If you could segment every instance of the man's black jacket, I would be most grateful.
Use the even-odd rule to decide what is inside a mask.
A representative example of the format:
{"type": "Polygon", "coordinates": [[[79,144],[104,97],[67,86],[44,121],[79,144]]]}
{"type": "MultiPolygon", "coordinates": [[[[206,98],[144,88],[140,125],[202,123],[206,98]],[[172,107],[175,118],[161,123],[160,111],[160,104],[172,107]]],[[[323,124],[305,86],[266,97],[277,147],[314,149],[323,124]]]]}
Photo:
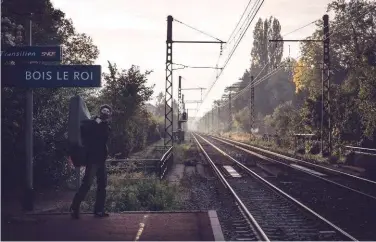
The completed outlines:
{"type": "Polygon", "coordinates": [[[87,160],[87,164],[104,164],[107,157],[107,143],[111,128],[108,122],[102,121],[99,123],[96,121],[97,117],[93,119],[83,121],[81,128],[81,135],[83,139],[83,143],[86,149],[87,160]]]}

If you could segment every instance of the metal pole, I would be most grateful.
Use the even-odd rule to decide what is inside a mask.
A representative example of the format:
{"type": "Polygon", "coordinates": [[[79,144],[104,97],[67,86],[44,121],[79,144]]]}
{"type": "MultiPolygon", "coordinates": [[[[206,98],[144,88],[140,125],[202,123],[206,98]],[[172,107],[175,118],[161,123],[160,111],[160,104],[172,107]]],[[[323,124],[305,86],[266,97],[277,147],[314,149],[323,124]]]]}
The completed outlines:
{"type": "Polygon", "coordinates": [[[213,108],[211,112],[212,120],[212,124],[211,127],[212,125],[211,131],[212,129],[212,133],[214,133],[214,105],[213,108]]]}
{"type": "Polygon", "coordinates": [[[206,115],[206,123],[207,125],[206,124],[207,133],[209,133],[209,111],[206,115]]]}
{"type": "Polygon", "coordinates": [[[231,91],[230,89],[229,96],[229,123],[228,130],[229,128],[228,132],[231,132],[232,114],[231,95],[231,91]]]}
{"type": "Polygon", "coordinates": [[[322,80],[322,100],[321,135],[321,153],[323,156],[328,155],[330,156],[332,151],[331,136],[332,131],[331,128],[331,115],[330,94],[331,90],[330,75],[330,53],[329,48],[330,42],[329,35],[330,37],[329,30],[329,17],[327,14],[323,16],[323,34],[324,38],[323,43],[323,57],[322,80]],[[323,129],[326,128],[326,130],[323,129]]]}
{"type": "Polygon", "coordinates": [[[255,117],[255,104],[254,87],[254,78],[252,75],[251,78],[250,99],[251,99],[249,103],[250,105],[249,109],[250,119],[250,131],[249,129],[250,135],[250,140],[252,137],[252,130],[254,125],[255,117]]]}
{"type": "MultiPolygon", "coordinates": [[[[182,107],[182,111],[185,112],[186,112],[187,116],[188,117],[189,117],[188,115],[188,111],[185,110],[184,93],[183,95],[182,93],[181,97],[182,107]]],[[[187,126],[183,124],[181,128],[183,132],[185,129],[186,131],[186,128],[187,126]]],[[[184,123],[186,123],[185,121],[184,123]]]]}
{"type": "Polygon", "coordinates": [[[220,110],[219,103],[217,109],[218,109],[217,112],[217,120],[218,134],[220,134],[220,110]]]}
{"type": "MultiPolygon", "coordinates": [[[[25,137],[25,141],[26,145],[25,149],[26,153],[26,182],[25,201],[24,208],[29,211],[32,211],[34,207],[34,201],[33,194],[34,196],[33,181],[33,91],[30,87],[26,93],[26,118],[25,137]]],[[[32,43],[32,21],[30,18],[29,23],[29,34],[28,43],[31,47],[32,43]]]]}
{"type": "Polygon", "coordinates": [[[182,105],[182,100],[181,85],[181,81],[182,77],[180,76],[179,75],[178,86],[178,126],[179,138],[180,136],[180,132],[182,129],[180,120],[182,105]]]}
{"type": "Polygon", "coordinates": [[[173,77],[172,54],[172,27],[173,17],[169,15],[167,18],[167,29],[166,52],[166,71],[165,94],[165,128],[164,143],[164,147],[167,151],[169,145],[173,146],[173,77]]]}
{"type": "Polygon", "coordinates": [[[320,130],[320,135],[321,139],[320,146],[321,155],[323,156],[324,148],[324,117],[325,113],[324,108],[325,110],[324,99],[324,64],[322,64],[322,74],[321,72],[322,82],[321,99],[321,107],[322,105],[321,113],[320,130]]]}

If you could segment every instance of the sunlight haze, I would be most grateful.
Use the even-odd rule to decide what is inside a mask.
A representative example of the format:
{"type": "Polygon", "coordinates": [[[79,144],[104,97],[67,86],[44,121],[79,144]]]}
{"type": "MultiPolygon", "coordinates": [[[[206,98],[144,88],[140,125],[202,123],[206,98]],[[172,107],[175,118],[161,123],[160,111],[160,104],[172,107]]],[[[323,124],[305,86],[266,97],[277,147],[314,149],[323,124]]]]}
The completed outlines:
{"type": "MultiPolygon", "coordinates": [[[[235,27],[249,0],[192,0],[188,1],[158,0],[110,0],[106,1],[98,0],[52,0],[54,6],[65,12],[68,18],[71,18],[78,31],[90,35],[101,52],[95,64],[102,64],[102,70],[107,72],[107,60],[116,63],[118,67],[128,69],[132,64],[140,66],[141,70],[151,70],[155,71],[149,76],[149,85],[155,84],[154,97],[160,92],[165,91],[166,25],[167,16],[171,15],[176,19],[207,33],[225,42],[235,27]]],[[[280,20],[283,35],[303,26],[317,19],[321,19],[326,10],[329,0],[302,0],[298,1],[282,0],[266,0],[259,11],[226,68],[200,109],[199,116],[210,108],[213,100],[221,96],[225,87],[238,80],[250,65],[250,54],[253,40],[252,33],[255,24],[260,17],[264,19],[273,16],[280,20]]],[[[191,66],[215,66],[219,55],[220,44],[173,44],[173,62],[191,66]]],[[[208,69],[186,69],[174,71],[174,99],[177,99],[177,82],[179,74],[184,78],[182,88],[208,87],[215,80],[216,70],[208,69]]],[[[173,21],[173,40],[214,40],[175,21],[173,21]]],[[[305,38],[313,32],[315,24],[307,27],[286,36],[285,39],[298,39],[305,38]]],[[[288,57],[290,48],[290,57],[299,57],[299,43],[284,43],[284,56],[288,57]]],[[[200,91],[184,91],[185,100],[200,100],[200,91]]],[[[232,42],[224,51],[219,63],[221,67],[234,43],[232,42]]],[[[186,104],[186,108],[196,108],[198,104],[186,104]]],[[[190,111],[192,117],[194,111],[190,111]]]]}

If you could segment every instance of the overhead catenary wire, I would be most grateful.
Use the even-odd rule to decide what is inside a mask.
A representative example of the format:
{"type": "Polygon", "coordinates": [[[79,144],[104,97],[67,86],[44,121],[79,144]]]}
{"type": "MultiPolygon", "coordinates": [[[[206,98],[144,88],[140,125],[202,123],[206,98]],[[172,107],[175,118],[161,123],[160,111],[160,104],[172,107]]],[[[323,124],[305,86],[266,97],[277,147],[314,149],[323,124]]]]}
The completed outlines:
{"type": "MultiPolygon", "coordinates": [[[[283,37],[290,34],[302,29],[310,25],[315,23],[316,22],[320,20],[318,19],[313,21],[312,21],[308,23],[303,26],[296,29],[287,33],[282,36],[283,37]]],[[[255,82],[256,82],[258,77],[264,70],[269,63],[270,62],[266,63],[262,69],[255,78],[255,82]]],[[[204,99],[203,98],[203,102],[204,102],[209,92],[208,91],[204,99]]],[[[275,55],[276,51],[275,49],[272,55],[273,56],[275,55]]],[[[212,89],[212,85],[213,87],[215,83],[214,82],[211,86],[212,89]]],[[[249,86],[245,87],[245,88],[249,88],[247,87],[249,86]]],[[[221,108],[223,106],[222,104],[221,108]]],[[[217,77],[216,80],[218,79],[217,77]]],[[[266,75],[268,75],[267,73],[266,75]]]]}
{"type": "Polygon", "coordinates": [[[227,46],[236,30],[244,16],[252,1],[253,0],[249,0],[249,1],[239,20],[234,29],[230,35],[227,41],[225,42],[227,42],[226,46],[227,46]]]}
{"type": "MultiPolygon", "coordinates": [[[[254,12],[253,16],[249,22],[248,22],[247,26],[243,32],[242,33],[235,45],[231,51],[231,54],[230,52],[229,56],[225,62],[224,66],[222,68],[224,69],[227,65],[231,59],[231,58],[235,52],[237,48],[244,36],[254,19],[258,12],[262,6],[264,2],[264,0],[258,0],[258,2],[262,1],[255,12],[254,12]]],[[[251,17],[247,17],[248,21],[250,18],[251,17]]],[[[251,16],[251,12],[250,14],[247,16],[251,16]]],[[[245,23],[244,21],[243,25],[243,27],[245,23]]],[[[222,70],[220,74],[224,71],[222,70]]]]}
{"type": "MultiPolygon", "coordinates": [[[[248,27],[244,30],[242,36],[239,37],[237,41],[238,43],[242,39],[244,35],[251,23],[252,23],[253,19],[262,5],[264,1],[261,4],[254,15],[254,16],[250,22],[249,23],[248,21],[251,19],[252,13],[253,13],[256,11],[254,11],[257,5],[257,3],[252,7],[249,13],[245,19],[243,23],[235,35],[235,36],[238,35],[241,30],[243,30],[243,28],[246,23],[248,22],[248,23],[248,27]]],[[[228,57],[226,61],[227,62],[231,59],[232,51],[233,53],[236,49],[237,47],[236,43],[233,48],[230,52],[231,52],[228,57]]],[[[226,49],[228,45],[229,47],[229,42],[232,43],[231,38],[228,38],[231,40],[228,42],[227,42],[223,49],[226,49]]],[[[222,55],[220,55],[217,61],[217,66],[221,56],[222,55]]],[[[242,16],[244,15],[247,9],[246,9],[242,16]]],[[[235,32],[236,30],[236,26],[235,29],[232,31],[235,32]]],[[[219,77],[220,75],[220,74],[216,76],[219,77]]],[[[259,4],[260,0],[258,0],[258,2],[259,4]]],[[[247,7],[248,9],[248,4],[247,7]]],[[[237,25],[238,26],[239,22],[237,25]]],[[[232,33],[231,35],[233,35],[232,33]]],[[[240,20],[241,22],[241,19],[240,20]]]]}
{"type": "MultiPolygon", "coordinates": [[[[288,35],[304,28],[311,25],[312,24],[318,21],[318,18],[317,20],[309,22],[309,23],[303,26],[298,28],[283,35],[280,37],[284,37],[288,35]]],[[[268,60],[268,63],[265,64],[262,69],[255,78],[255,80],[257,79],[259,75],[263,72],[266,67],[266,66],[270,64],[268,60]]],[[[275,49],[271,56],[274,57],[275,54],[277,49],[275,49]]]]}
{"type": "MultiPolygon", "coordinates": [[[[257,77],[262,73],[265,68],[269,63],[270,62],[266,63],[262,70],[259,73],[255,79],[254,86],[258,85],[259,84],[263,81],[267,80],[268,79],[263,77],[261,80],[257,80],[257,77]]],[[[296,30],[295,30],[283,35],[285,36],[301,29],[304,27],[306,27],[320,20],[316,20],[316,21],[311,22],[303,26],[296,30]]],[[[243,94],[246,89],[247,89],[252,85],[250,84],[247,86],[231,99],[234,100],[240,95],[243,94]]],[[[338,26],[337,29],[333,30],[329,37],[336,33],[338,30],[338,26]]],[[[226,102],[225,104],[218,107],[217,108],[223,107],[224,106],[228,104],[226,102]]],[[[356,16],[361,17],[363,16],[358,16],[362,14],[363,13],[360,13],[356,16]]],[[[196,117],[195,121],[197,121],[197,118],[200,118],[198,117],[196,117]]],[[[273,56],[275,53],[274,51],[273,56]]],[[[204,98],[203,103],[205,100],[204,98]]],[[[200,107],[202,105],[201,103],[200,107]]],[[[266,74],[267,75],[270,73],[266,74]]],[[[346,28],[345,26],[344,28],[346,28]]],[[[341,29],[343,29],[342,27],[341,29]]],[[[325,40],[324,38],[323,40],[325,40]]],[[[299,56],[298,58],[300,58],[299,56]]],[[[205,97],[206,99],[206,96],[205,97]]]]}
{"type": "Polygon", "coordinates": [[[187,27],[197,31],[203,34],[219,41],[219,42],[223,42],[223,41],[207,33],[205,33],[205,32],[198,29],[182,22],[174,18],[174,22],[175,20],[176,22],[186,26],[187,27]]]}
{"type": "MultiPolygon", "coordinates": [[[[235,41],[236,36],[242,36],[241,31],[245,29],[245,26],[247,26],[247,21],[249,21],[251,19],[252,15],[253,12],[254,14],[257,4],[261,1],[259,1],[255,4],[254,4],[250,11],[245,20],[240,27],[237,32],[229,42],[230,44],[233,41],[235,41]]],[[[258,12],[258,10],[257,10],[255,14],[259,13],[258,12]]],[[[247,31],[248,27],[247,27],[245,31],[247,31]]],[[[262,2],[261,5],[263,4],[262,2]]],[[[252,19],[253,20],[254,16],[252,19]]],[[[244,31],[243,32],[244,34],[244,31]]]]}
{"type": "MultiPolygon", "coordinates": [[[[261,74],[264,69],[269,63],[269,61],[259,73],[255,79],[255,81],[254,82],[249,84],[245,87],[233,97],[232,96],[232,101],[235,100],[241,95],[249,88],[253,86],[254,87],[266,80],[271,76],[275,74],[275,73],[283,68],[283,66],[281,66],[278,68],[268,73],[264,76],[261,79],[257,80],[257,77],[261,74]]],[[[339,28],[337,26],[337,29],[334,29],[330,35],[328,37],[338,32],[347,27],[339,28]]],[[[306,27],[320,20],[316,20],[312,22],[298,29],[302,29],[304,27],[306,27]]],[[[228,101],[219,106],[215,107],[218,108],[220,108],[225,106],[228,105],[228,101]]],[[[290,34],[293,32],[298,31],[296,30],[293,31],[288,33],[283,36],[290,34]]],[[[298,59],[302,56],[299,56],[295,59],[298,59]]],[[[359,14],[358,17],[360,17],[359,14]]],[[[324,37],[323,40],[325,40],[324,37]]],[[[273,54],[274,55],[275,51],[273,54]]]]}
{"type": "MultiPolygon", "coordinates": [[[[272,71],[268,73],[259,80],[259,82],[261,82],[266,79],[272,76],[277,73],[277,72],[283,68],[283,66],[278,67],[280,68],[275,69],[272,71]]],[[[222,105],[218,105],[214,108],[217,110],[218,109],[226,106],[230,104],[228,103],[230,102],[226,101],[221,104],[222,105]]],[[[236,93],[238,94],[231,99],[234,100],[240,95],[244,92],[247,87],[246,87],[240,91],[242,93],[236,93]]],[[[205,116],[209,113],[213,111],[215,109],[211,109],[211,110],[205,113],[204,116],[205,116]]]]}
{"type": "Polygon", "coordinates": [[[174,63],[172,64],[175,65],[182,66],[182,68],[178,68],[174,70],[181,69],[189,68],[194,69],[220,69],[222,68],[207,66],[191,66],[182,64],[174,63]]]}
{"type": "Polygon", "coordinates": [[[220,72],[217,76],[214,81],[210,86],[208,91],[206,93],[204,99],[205,100],[207,96],[210,92],[212,88],[223,72],[235,52],[235,51],[243,38],[253,20],[256,15],[261,7],[264,1],[265,0],[259,0],[258,2],[262,1],[260,5],[258,7],[255,14],[254,14],[252,19],[249,22],[246,29],[244,30],[242,35],[239,38],[237,42],[225,62],[225,63],[220,72]]]}
{"type": "MultiPolygon", "coordinates": [[[[316,21],[312,21],[305,25],[288,33],[283,35],[282,37],[286,36],[287,35],[297,31],[310,25],[318,21],[319,20],[314,20],[316,21]]],[[[215,84],[216,82],[219,78],[223,71],[223,68],[220,73],[210,87],[203,100],[203,102],[204,102],[212,88],[215,84]]],[[[266,63],[263,68],[256,77],[255,80],[260,75],[269,63],[266,63]]],[[[273,57],[277,49],[275,49],[272,55],[273,57]]],[[[250,23],[247,28],[248,30],[250,23]]],[[[242,36],[244,36],[245,31],[242,36]]],[[[201,104],[199,108],[200,108],[202,104],[201,104]]],[[[240,43],[239,41],[238,44],[240,43]]]]}
{"type": "MultiPolygon", "coordinates": [[[[271,64],[269,63],[270,62],[266,63],[261,71],[260,71],[256,77],[253,85],[255,86],[266,80],[268,79],[263,77],[262,80],[257,80],[257,78],[263,71],[268,64],[271,64]]],[[[313,21],[305,25],[282,36],[283,37],[287,35],[297,31],[314,23],[318,21],[320,19],[313,21]]],[[[240,95],[243,94],[245,90],[252,86],[252,83],[251,83],[244,88],[231,99],[234,100],[240,95]]],[[[347,27],[344,26],[343,28],[338,28],[333,30],[332,32],[328,37],[328,38],[339,31],[347,27]]],[[[363,16],[359,16],[363,13],[360,13],[356,16],[361,17],[363,16]]],[[[275,52],[275,50],[273,54],[272,56],[274,56],[275,52]]],[[[323,38],[324,41],[327,38],[323,38]]],[[[296,58],[300,58],[300,55],[299,57],[296,58]]],[[[269,73],[265,74],[268,75],[269,73]]],[[[221,107],[224,106],[223,104],[221,107]]],[[[357,17],[356,19],[358,19],[357,17]]]]}
{"type": "MultiPolygon", "coordinates": [[[[236,30],[244,16],[252,1],[253,0],[249,0],[249,1],[239,20],[235,27],[231,33],[225,45],[221,51],[216,62],[216,66],[218,66],[219,61],[222,55],[222,53],[227,47],[230,44],[231,40],[231,39],[236,30]]],[[[247,19],[249,16],[248,14],[247,19]]],[[[246,21],[245,19],[244,23],[246,21]]],[[[217,75],[218,77],[218,72],[217,75]]]]}
{"type": "MultiPolygon", "coordinates": [[[[272,75],[271,72],[267,73],[265,76],[258,80],[256,80],[252,83],[251,83],[244,88],[233,97],[232,100],[235,100],[241,95],[251,86],[255,86],[266,80],[267,80],[267,78],[273,75],[283,67],[284,66],[280,66],[280,67],[272,71],[273,73],[272,75]]],[[[205,113],[203,117],[204,117],[209,114],[208,113],[225,106],[229,103],[227,102],[229,101],[225,102],[221,105],[219,107],[219,105],[209,111],[205,113]]],[[[345,26],[342,28],[338,28],[338,27],[333,30],[332,31],[328,37],[328,38],[334,34],[337,33],[343,29],[348,28],[345,26]]],[[[296,30],[290,32],[284,35],[291,34],[291,33],[310,25],[318,21],[319,20],[316,20],[296,30]]],[[[362,14],[363,13],[360,13],[356,16],[360,17],[364,17],[362,16],[358,16],[362,14]]],[[[262,72],[263,70],[259,72],[258,77],[262,72]]],[[[263,69],[269,64],[268,62],[264,67],[263,69]]],[[[300,58],[300,55],[299,57],[296,58],[300,58]]],[[[325,40],[325,38],[322,39],[325,40]]],[[[197,119],[199,117],[195,118],[197,119]]],[[[233,122],[232,120],[231,124],[233,122]]],[[[194,121],[197,122],[196,120],[194,121]]]]}

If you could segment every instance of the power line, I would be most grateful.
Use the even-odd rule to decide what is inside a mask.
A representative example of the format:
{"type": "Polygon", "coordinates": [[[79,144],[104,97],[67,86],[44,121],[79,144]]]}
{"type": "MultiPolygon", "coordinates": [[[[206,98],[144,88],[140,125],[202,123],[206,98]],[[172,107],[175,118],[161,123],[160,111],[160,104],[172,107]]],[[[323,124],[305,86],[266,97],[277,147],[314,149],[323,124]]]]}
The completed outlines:
{"type": "MultiPolygon", "coordinates": [[[[259,73],[255,79],[255,82],[249,84],[233,97],[232,96],[232,100],[234,100],[239,96],[245,92],[248,88],[253,86],[254,87],[264,81],[268,79],[267,78],[273,75],[283,67],[284,66],[281,66],[276,69],[275,70],[268,73],[260,79],[258,80],[256,80],[257,78],[262,72],[266,66],[267,65],[270,63],[268,61],[268,63],[264,65],[264,67],[259,73]]],[[[333,30],[329,37],[340,30],[344,29],[345,28],[340,28],[339,30],[338,28],[333,30]]],[[[303,29],[301,28],[306,27],[318,21],[319,20],[316,20],[298,29],[303,29]]],[[[293,32],[298,31],[296,30],[293,31],[283,35],[282,37],[292,33],[293,32]]],[[[218,107],[222,107],[226,105],[227,105],[227,101],[226,103],[218,107]]],[[[301,57],[301,55],[296,58],[297,59],[301,57]]],[[[359,13],[358,17],[360,17],[359,15],[363,13],[359,13]]],[[[275,53],[275,51],[274,50],[273,57],[275,53]]],[[[323,40],[325,40],[324,38],[323,40]]]]}
{"type": "Polygon", "coordinates": [[[282,37],[298,31],[306,27],[310,26],[310,25],[315,23],[319,21],[319,19],[315,20],[311,22],[310,22],[307,24],[299,28],[287,33],[282,36],[282,37]]]}
{"type": "MultiPolygon", "coordinates": [[[[251,9],[248,14],[246,18],[244,20],[241,26],[238,30],[236,34],[232,34],[236,31],[237,27],[241,21],[242,18],[241,18],[236,26],[233,31],[229,38],[229,39],[223,49],[226,49],[232,41],[231,37],[234,35],[234,38],[233,40],[235,40],[235,36],[236,36],[240,33],[239,32],[243,30],[244,25],[248,22],[251,17],[251,15],[254,11],[254,10],[257,5],[257,2],[251,9]]],[[[245,10],[242,15],[242,17],[243,17],[251,2],[252,1],[250,1],[247,6],[245,10]]],[[[219,60],[219,58],[217,61],[217,65],[219,60]]],[[[235,49],[233,47],[233,49],[231,51],[235,49]]],[[[238,41],[240,38],[239,36],[238,41]]],[[[258,2],[260,2],[259,0],[258,2]]],[[[256,13],[257,15],[257,12],[256,13]]]]}
{"type": "MultiPolygon", "coordinates": [[[[248,21],[250,20],[252,15],[255,11],[254,11],[257,5],[260,1],[261,0],[257,0],[259,1],[254,5],[253,6],[248,14],[246,18],[243,22],[241,26],[238,30],[236,34],[234,35],[234,39],[232,40],[235,40],[235,36],[237,36],[239,35],[239,37],[234,45],[234,46],[230,52],[232,52],[228,55],[230,56],[233,51],[235,51],[237,46],[235,46],[242,38],[242,37],[247,30],[250,24],[252,23],[253,19],[257,13],[259,9],[258,9],[250,22],[248,21]],[[248,23],[248,26],[246,30],[245,29],[244,31],[244,26],[248,23]],[[243,29],[243,34],[239,34],[243,29]]],[[[226,49],[232,41],[231,39],[229,42],[228,41],[224,47],[224,49],[226,49]]],[[[260,8],[263,3],[262,2],[259,8],[260,8]]],[[[228,57],[226,61],[229,60],[229,59],[230,58],[228,57]]],[[[235,28],[234,31],[236,30],[235,28]]],[[[218,60],[219,62],[219,59],[218,60]]]]}
{"type": "MultiPolygon", "coordinates": [[[[267,78],[273,75],[283,67],[281,65],[280,67],[268,73],[263,77],[260,79],[256,81],[258,82],[251,83],[246,87],[239,92],[236,96],[231,99],[234,100],[238,97],[243,94],[245,90],[249,88],[251,85],[255,86],[266,80],[267,80],[267,78]]],[[[328,38],[336,32],[339,31],[339,28],[337,28],[330,34],[328,38]]],[[[300,29],[309,25],[318,21],[316,20],[300,28],[298,29],[300,29]]],[[[217,109],[226,105],[227,105],[228,101],[223,104],[223,105],[215,107],[217,108],[217,109]]],[[[263,69],[270,63],[268,62],[264,67],[263,69]]],[[[289,34],[298,30],[295,30],[291,32],[287,34],[289,34]]],[[[263,70],[257,75],[259,76],[263,70]]],[[[299,57],[296,58],[300,58],[300,55],[299,57]]],[[[214,109],[210,110],[213,111],[214,109]]],[[[206,115],[205,113],[204,117],[206,115]]],[[[323,41],[325,40],[324,38],[323,41]]],[[[275,54],[274,52],[273,55],[275,54]]],[[[342,27],[341,29],[343,29],[342,27]]],[[[287,35],[286,33],[285,35],[287,35]]]]}
{"type": "Polygon", "coordinates": [[[245,14],[249,6],[252,1],[253,0],[250,0],[247,5],[243,13],[242,13],[241,17],[238,22],[234,29],[230,35],[227,41],[226,41],[228,44],[232,36],[236,30],[240,23],[243,18],[243,17],[245,14]]]}
{"type": "Polygon", "coordinates": [[[195,69],[222,69],[217,67],[203,66],[190,66],[182,64],[174,63],[172,64],[182,66],[182,68],[173,69],[176,70],[188,68],[195,69]]]}
{"type": "MultiPolygon", "coordinates": [[[[235,52],[235,51],[243,38],[249,27],[257,13],[261,7],[264,1],[265,0],[262,0],[262,1],[253,17],[249,22],[247,27],[243,33],[239,38],[239,39],[229,55],[229,56],[225,62],[225,63],[221,70],[219,74],[211,85],[209,89],[204,98],[204,101],[210,92],[212,88],[223,72],[225,68],[229,62],[231,58],[235,52]]],[[[260,2],[261,0],[257,1],[260,2]]]]}
{"type": "Polygon", "coordinates": [[[217,67],[219,62],[221,55],[222,57],[222,51],[227,48],[227,47],[229,43],[230,40],[231,42],[231,38],[235,32],[240,23],[244,16],[252,1],[253,0],[250,0],[247,5],[241,16],[239,20],[229,37],[223,49],[219,55],[217,61],[216,60],[216,65],[217,67]]]}
{"type": "MultiPolygon", "coordinates": [[[[243,32],[239,39],[238,40],[231,53],[227,59],[223,67],[223,69],[226,67],[234,53],[244,36],[251,24],[258,12],[265,0],[262,0],[261,4],[259,6],[252,18],[249,22],[246,28],[243,32]]],[[[261,0],[257,1],[260,2],[261,0]]],[[[221,71],[220,75],[222,73],[221,71]]]]}
{"type": "MultiPolygon", "coordinates": [[[[257,78],[262,72],[268,64],[270,64],[268,60],[268,63],[265,64],[263,68],[258,74],[255,79],[258,81],[253,82],[255,83],[254,87],[255,86],[266,80],[267,80],[267,78],[263,78],[266,76],[271,73],[266,74],[264,77],[263,76],[259,81],[257,78]]],[[[295,30],[283,35],[282,37],[297,31],[314,23],[320,20],[316,20],[314,21],[309,23],[295,30]]],[[[202,104],[205,100],[211,89],[214,85],[216,81],[217,81],[219,76],[215,80],[214,82],[205,96],[204,100],[203,101],[199,107],[200,108],[202,104]]],[[[251,83],[243,89],[237,94],[241,94],[247,89],[251,86],[251,83]]],[[[328,37],[328,38],[335,33],[338,29],[336,30],[334,30],[328,37]]],[[[236,95],[233,99],[234,100],[240,95],[236,95]]],[[[275,54],[276,50],[275,50],[272,55],[273,57],[275,54]]],[[[358,13],[358,16],[361,17],[360,15],[363,13],[358,13]]],[[[220,74],[224,71],[222,70],[220,74]]],[[[301,56],[297,57],[300,58],[300,57],[301,56]]],[[[325,40],[324,38],[323,41],[325,40]]],[[[277,72],[273,73],[274,74],[277,72]]],[[[270,77],[269,75],[268,77],[270,77]]]]}
{"type": "MultiPolygon", "coordinates": [[[[235,40],[235,36],[239,35],[239,36],[242,34],[238,34],[244,29],[244,27],[251,17],[251,15],[254,11],[254,10],[256,7],[258,3],[257,3],[255,4],[254,4],[251,10],[247,16],[246,20],[243,23],[240,27],[237,32],[234,36],[234,39],[232,40],[235,40]]],[[[228,44],[232,42],[230,39],[230,42],[228,44]]],[[[260,2],[259,0],[258,2],[260,2]]],[[[263,4],[262,2],[261,4],[263,4]]],[[[256,13],[257,15],[257,12],[256,13]]]]}
{"type": "MultiPolygon", "coordinates": [[[[218,80],[224,69],[229,61],[229,57],[228,60],[223,68],[220,72],[219,74],[210,87],[208,92],[206,94],[203,101],[204,102],[212,88],[218,80]]],[[[299,28],[288,33],[283,35],[282,37],[297,31],[310,25],[318,21],[319,20],[315,20],[315,21],[310,22],[307,24],[299,28]]],[[[255,79],[258,77],[269,63],[266,63],[263,68],[260,72],[256,77],[255,79]]],[[[248,25],[247,28],[243,34],[241,38],[242,38],[249,27],[251,23],[255,16],[255,14],[251,21],[248,25]]],[[[239,44],[240,42],[239,40],[236,46],[235,46],[233,50],[234,50],[231,54],[230,59],[236,48],[239,44]]],[[[273,52],[272,56],[274,56],[275,53],[277,49],[273,52]]],[[[259,10],[262,4],[261,2],[261,4],[257,11],[259,10]]],[[[257,12],[256,13],[257,15],[257,12]]]]}
{"type": "Polygon", "coordinates": [[[182,22],[174,18],[174,22],[175,21],[181,24],[186,26],[187,27],[197,31],[212,38],[217,40],[221,42],[223,42],[223,41],[213,36],[198,29],[182,22]]]}
{"type": "MultiPolygon", "coordinates": [[[[277,73],[278,72],[284,67],[282,66],[279,67],[269,72],[259,79],[254,81],[254,83],[251,83],[244,88],[233,97],[232,96],[232,101],[236,100],[239,96],[245,92],[248,88],[253,86],[254,87],[261,83],[262,82],[266,80],[270,77],[277,73]]],[[[227,102],[220,106],[221,107],[227,105],[228,101],[227,102]]]]}
{"type": "MultiPolygon", "coordinates": [[[[314,20],[316,21],[312,21],[307,24],[306,24],[303,26],[298,28],[283,35],[280,37],[283,37],[290,34],[302,29],[318,21],[319,20],[314,20]]],[[[205,96],[204,100],[202,101],[204,102],[212,87],[214,86],[219,77],[218,75],[218,78],[216,78],[214,82],[211,86],[209,90],[205,96]]],[[[269,63],[270,62],[266,63],[262,69],[255,78],[255,82],[256,82],[258,77],[263,71],[269,63]]],[[[277,49],[275,49],[272,55],[273,57],[275,54],[277,49]]],[[[250,87],[248,86],[246,87],[244,88],[246,88],[250,87]]],[[[221,73],[223,71],[222,69],[221,73]]],[[[267,73],[266,75],[268,75],[267,73]]],[[[249,25],[248,26],[249,28],[249,25]]]]}

